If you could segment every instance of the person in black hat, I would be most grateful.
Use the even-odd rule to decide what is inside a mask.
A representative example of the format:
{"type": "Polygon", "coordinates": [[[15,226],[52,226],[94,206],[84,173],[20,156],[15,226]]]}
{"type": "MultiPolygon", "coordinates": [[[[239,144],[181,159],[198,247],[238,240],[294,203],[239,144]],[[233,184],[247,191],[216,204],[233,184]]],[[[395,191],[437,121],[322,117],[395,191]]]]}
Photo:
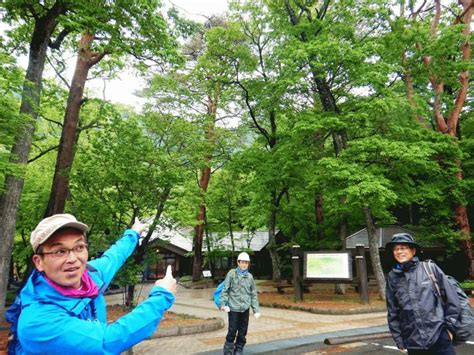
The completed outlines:
{"type": "Polygon", "coordinates": [[[444,303],[437,294],[432,281],[430,277],[417,256],[421,250],[421,246],[415,242],[414,238],[408,233],[393,234],[391,241],[386,244],[386,252],[392,254],[395,262],[393,268],[388,275],[386,285],[386,297],[388,316],[388,325],[394,340],[400,351],[412,354],[455,354],[452,341],[453,337],[453,327],[459,315],[461,309],[456,292],[450,284],[442,270],[433,263],[433,272],[443,293],[444,303]]]}

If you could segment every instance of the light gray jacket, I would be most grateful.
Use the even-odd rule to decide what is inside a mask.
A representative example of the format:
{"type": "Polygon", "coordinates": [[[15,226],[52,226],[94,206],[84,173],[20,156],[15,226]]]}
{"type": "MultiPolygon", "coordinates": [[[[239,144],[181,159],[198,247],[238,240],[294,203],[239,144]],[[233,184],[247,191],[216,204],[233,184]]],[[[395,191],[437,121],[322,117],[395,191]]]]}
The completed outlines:
{"type": "Polygon", "coordinates": [[[252,308],[253,313],[259,313],[259,304],[257,296],[257,292],[255,282],[252,275],[249,271],[243,275],[238,273],[235,268],[227,273],[222,291],[220,297],[221,305],[228,305],[231,311],[236,312],[243,312],[250,308],[252,308]]]}

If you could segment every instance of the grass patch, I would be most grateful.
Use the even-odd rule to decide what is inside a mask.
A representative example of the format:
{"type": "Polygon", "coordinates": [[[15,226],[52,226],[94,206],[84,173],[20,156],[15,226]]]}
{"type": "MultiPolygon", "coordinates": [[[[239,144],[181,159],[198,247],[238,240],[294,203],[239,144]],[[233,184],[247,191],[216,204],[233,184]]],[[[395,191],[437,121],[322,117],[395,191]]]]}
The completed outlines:
{"type": "Polygon", "coordinates": [[[466,280],[461,283],[460,284],[462,288],[474,288],[474,280],[466,280]]]}

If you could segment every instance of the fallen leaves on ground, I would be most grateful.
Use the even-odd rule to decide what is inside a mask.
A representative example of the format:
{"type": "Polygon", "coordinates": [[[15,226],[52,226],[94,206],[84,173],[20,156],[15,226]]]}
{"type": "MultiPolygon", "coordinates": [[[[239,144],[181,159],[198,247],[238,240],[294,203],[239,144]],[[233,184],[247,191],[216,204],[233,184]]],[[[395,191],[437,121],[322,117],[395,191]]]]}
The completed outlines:
{"type": "MultiPolygon", "coordinates": [[[[184,326],[198,324],[203,324],[208,323],[214,321],[210,319],[205,319],[194,317],[189,315],[173,313],[174,312],[165,312],[159,324],[159,328],[178,326],[184,326]]],[[[110,323],[115,321],[122,316],[130,312],[131,310],[130,308],[119,305],[112,306],[107,306],[107,321],[110,323]]]]}
{"type": "Polygon", "coordinates": [[[373,291],[369,291],[369,299],[370,303],[367,305],[361,304],[359,294],[353,291],[346,291],[346,295],[339,295],[335,294],[334,290],[311,290],[311,293],[303,293],[303,301],[296,303],[294,300],[294,294],[291,288],[290,291],[288,291],[283,294],[276,292],[263,292],[259,294],[259,300],[261,304],[267,304],[275,306],[280,305],[284,307],[295,306],[301,307],[309,309],[313,308],[324,309],[341,309],[370,308],[376,306],[385,306],[385,301],[380,300],[377,292],[373,291]]]}

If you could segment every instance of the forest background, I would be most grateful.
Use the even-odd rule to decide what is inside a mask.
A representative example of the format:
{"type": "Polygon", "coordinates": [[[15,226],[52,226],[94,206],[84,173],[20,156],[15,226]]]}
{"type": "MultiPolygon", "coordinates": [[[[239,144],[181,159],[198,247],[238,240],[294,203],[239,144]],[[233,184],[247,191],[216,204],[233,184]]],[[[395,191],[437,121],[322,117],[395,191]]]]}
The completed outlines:
{"type": "Polygon", "coordinates": [[[442,245],[461,256],[460,268],[467,278],[474,279],[471,230],[474,164],[472,156],[474,129],[471,70],[471,30],[474,1],[299,0],[231,1],[227,15],[210,17],[204,24],[187,19],[174,8],[163,11],[158,0],[95,0],[73,1],[4,0],[0,4],[0,17],[10,28],[0,40],[0,306],[4,302],[14,263],[24,277],[30,266],[29,234],[41,218],[57,213],[70,212],[89,226],[90,256],[106,249],[137,216],[150,218],[152,226],[120,277],[130,283],[133,296],[133,276],[155,253],[147,248],[153,228],[162,223],[194,228],[193,279],[197,281],[207,260],[201,249],[206,235],[212,232],[231,234],[235,231],[268,230],[274,281],[281,278],[282,263],[278,253],[296,242],[305,249],[343,249],[346,235],[367,226],[372,261],[381,295],[384,299],[384,275],[381,271],[375,227],[398,223],[412,230],[423,245],[442,245]],[[131,70],[146,82],[140,94],[147,103],[139,110],[87,95],[87,83],[93,76],[109,80],[131,70]],[[75,53],[77,58],[72,80],[65,79],[66,56],[75,53]],[[274,236],[279,229],[291,242],[278,246],[274,236]],[[25,72],[15,60],[21,54],[28,54],[28,66],[25,72]],[[42,77],[45,65],[57,73],[55,80],[42,77]]]}

